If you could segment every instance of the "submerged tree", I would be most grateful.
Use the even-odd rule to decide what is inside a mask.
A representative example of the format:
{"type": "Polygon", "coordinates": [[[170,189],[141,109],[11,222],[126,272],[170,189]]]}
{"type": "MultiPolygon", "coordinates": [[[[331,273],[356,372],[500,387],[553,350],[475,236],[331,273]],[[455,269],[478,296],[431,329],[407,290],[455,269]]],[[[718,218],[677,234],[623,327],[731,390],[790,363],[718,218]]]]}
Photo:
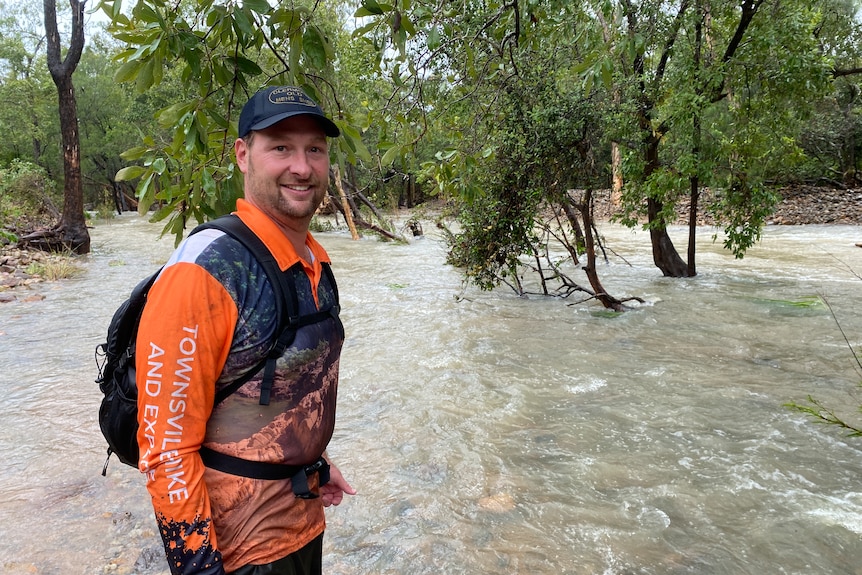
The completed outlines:
{"type": "Polygon", "coordinates": [[[533,1],[453,2],[438,10],[435,2],[414,1],[385,4],[366,0],[359,14],[373,20],[359,32],[377,31],[385,55],[402,54],[388,66],[400,86],[427,85],[427,80],[441,73],[458,108],[473,106],[471,114],[458,114],[462,122],[457,134],[466,134],[455,153],[443,155],[438,182],[452,175],[443,187],[471,193],[462,167],[482,163],[483,148],[469,136],[499,102],[490,86],[498,86],[536,64],[524,55],[566,53],[548,73],[557,80],[580,85],[586,93],[600,91],[606,143],[618,142],[623,149],[624,223],[636,227],[645,217],[650,234],[654,262],[665,276],[684,277],[696,274],[694,236],[700,210],[700,192],[708,187],[713,193],[705,207],[725,231],[725,246],[738,258],[757,240],[777,198],[765,183],[775,163],[791,164],[801,156],[794,134],[812,99],[823,92],[830,70],[815,40],[820,7],[798,0],[653,0],[637,3],[626,0],[585,2],[533,1]],[[685,200],[689,200],[689,263],[681,258],[667,231],[685,200]]]}
{"type": "Polygon", "coordinates": [[[601,128],[595,102],[582,97],[579,91],[567,91],[545,73],[546,69],[537,64],[530,72],[525,71],[501,94],[493,133],[489,136],[493,144],[493,154],[489,155],[483,168],[472,174],[480,191],[466,203],[461,213],[462,232],[451,236],[449,262],[464,268],[468,278],[486,290],[503,282],[520,295],[534,293],[567,297],[575,293],[589,294],[607,308],[619,311],[625,310],[624,301],[607,293],[601,283],[597,267],[599,240],[593,218],[593,187],[603,179],[600,157],[608,152],[601,147],[601,128]],[[584,272],[590,285],[581,285],[572,273],[579,265],[584,272]]]}

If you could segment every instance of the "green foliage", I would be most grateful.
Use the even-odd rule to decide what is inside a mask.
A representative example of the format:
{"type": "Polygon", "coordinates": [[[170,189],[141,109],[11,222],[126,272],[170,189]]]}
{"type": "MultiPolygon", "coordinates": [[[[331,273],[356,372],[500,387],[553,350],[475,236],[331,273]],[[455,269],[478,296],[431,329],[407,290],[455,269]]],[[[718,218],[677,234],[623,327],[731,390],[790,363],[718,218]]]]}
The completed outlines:
{"type": "Polygon", "coordinates": [[[651,216],[650,228],[663,229],[676,218],[677,204],[689,196],[692,177],[701,185],[717,189],[726,188],[713,212],[729,234],[725,246],[740,258],[756,240],[776,198],[765,189],[766,182],[800,164],[803,158],[798,142],[799,127],[810,114],[810,102],[822,96],[828,85],[829,66],[819,46],[815,33],[820,22],[818,7],[799,1],[751,4],[753,18],[746,29],[737,3],[714,0],[695,4],[658,1],[633,5],[623,2],[597,2],[585,4],[583,18],[596,23],[593,34],[582,35],[583,58],[573,69],[588,90],[604,85],[614,97],[613,139],[625,145],[623,169],[625,212],[619,220],[634,227],[644,213],[644,201],[651,198],[661,210],[651,216]],[[733,36],[743,29],[739,44],[733,36]]]}
{"type": "MultiPolygon", "coordinates": [[[[810,120],[811,102],[827,94],[831,61],[822,51],[823,10],[833,8],[828,0],[815,5],[799,0],[744,4],[722,0],[683,4],[661,0],[633,4],[626,2],[453,2],[440,9],[436,3],[420,1],[386,3],[363,1],[355,15],[363,19],[354,34],[369,41],[378,51],[379,72],[390,76],[404,102],[426,101],[421,115],[404,114],[396,120],[400,135],[385,134],[379,141],[384,163],[416,150],[413,129],[421,118],[422,134],[452,134],[422,161],[423,179],[438,195],[460,197],[467,207],[488,190],[488,171],[498,170],[504,130],[496,130],[505,114],[505,92],[537,69],[556,85],[564,102],[574,89],[588,95],[602,118],[604,140],[593,149],[605,149],[613,141],[623,145],[624,224],[637,225],[648,198],[660,209],[649,224],[659,230],[675,219],[680,200],[688,198],[692,181],[714,189],[728,188],[713,209],[730,234],[726,246],[739,258],[756,240],[775,199],[765,186],[804,164],[805,157],[799,143],[800,126],[810,120]],[[435,110],[429,125],[427,109],[435,110]],[[429,89],[437,96],[426,100],[429,89]]],[[[847,22],[848,14],[833,9],[834,22],[847,22]]],[[[551,114],[558,101],[549,98],[541,104],[551,114]]],[[[591,172],[606,178],[609,172],[606,163],[591,172]]],[[[530,103],[534,94],[524,90],[518,97],[530,103]]],[[[558,155],[535,151],[552,162],[558,155]]]]}
{"type": "MultiPolygon", "coordinates": [[[[13,5],[0,3],[0,113],[0,125],[6,135],[0,143],[0,164],[19,159],[39,165],[54,179],[61,178],[64,171],[57,103],[57,91],[47,70],[42,39],[42,6],[28,3],[13,5]]],[[[133,94],[113,80],[113,55],[116,51],[116,43],[102,31],[92,28],[86,32],[88,41],[74,76],[80,141],[84,202],[89,207],[98,206],[113,191],[114,175],[123,164],[118,154],[133,145],[139,132],[154,133],[153,109],[144,112],[140,109],[148,104],[144,100],[136,101],[133,94]]]]}
{"type": "MultiPolygon", "coordinates": [[[[534,257],[547,251],[548,238],[539,236],[536,229],[542,207],[567,204],[569,190],[579,187],[591,187],[602,178],[594,157],[601,132],[594,102],[585,98],[578,92],[568,91],[553,77],[553,59],[543,60],[539,54],[524,53],[523,59],[533,63],[533,67],[505,83],[505,96],[500,99],[499,112],[483,126],[495,150],[477,163],[470,178],[480,191],[462,194],[463,207],[460,219],[462,232],[453,236],[448,262],[463,267],[468,278],[483,289],[491,289],[503,281],[519,277],[523,256],[534,257]]],[[[444,162],[438,173],[447,168],[444,162]]]]}
{"type": "Polygon", "coordinates": [[[744,257],[745,251],[760,240],[762,229],[780,198],[775,192],[758,182],[750,182],[742,178],[737,178],[718,194],[710,209],[718,221],[724,223],[724,231],[726,235],[723,245],[734,254],[737,259],[744,257]]]}
{"type": "Polygon", "coordinates": [[[7,243],[18,243],[18,236],[14,233],[1,228],[0,229],[0,244],[7,243]]]}
{"type": "Polygon", "coordinates": [[[799,146],[804,155],[793,170],[783,170],[776,175],[783,181],[796,182],[833,182],[850,186],[856,186],[860,179],[860,161],[862,161],[862,90],[856,83],[845,78],[838,78],[834,83],[832,93],[814,104],[813,116],[817,120],[808,122],[799,121],[799,146]]]}
{"type": "Polygon", "coordinates": [[[59,153],[59,123],[57,117],[56,89],[48,73],[45,61],[42,26],[42,5],[28,2],[17,3],[0,1],[0,125],[3,129],[4,137],[0,144],[0,163],[7,164],[15,159],[27,160],[41,165],[53,173],[62,173],[61,157],[59,153]]]}
{"type": "Polygon", "coordinates": [[[14,159],[6,168],[0,168],[0,221],[4,225],[12,228],[51,224],[58,218],[59,212],[56,206],[61,204],[62,198],[54,182],[49,179],[44,169],[29,162],[14,159]]]}
{"type": "Polygon", "coordinates": [[[462,211],[460,222],[464,231],[452,238],[447,262],[462,268],[472,283],[484,290],[490,290],[499,285],[503,279],[516,276],[519,268],[519,258],[523,253],[533,253],[533,245],[536,240],[533,227],[537,198],[522,193],[518,188],[511,188],[509,194],[500,198],[484,195],[476,199],[470,208],[462,211]]]}
{"type": "Polygon", "coordinates": [[[357,157],[369,157],[359,134],[339,104],[333,82],[337,32],[338,13],[310,1],[285,2],[274,6],[262,1],[237,3],[202,0],[188,3],[179,11],[156,0],[138,2],[129,15],[121,13],[119,0],[103,0],[98,7],[113,20],[108,30],[127,47],[117,56],[121,64],[114,75],[117,81],[133,84],[140,94],[159,86],[170,73],[173,62],[179,62],[178,77],[184,89],[175,94],[173,101],[155,114],[160,127],[173,135],[168,141],[158,141],[145,134],[140,144],[124,153],[123,158],[134,165],[117,172],[117,178],[137,180],[138,210],[144,212],[157,205],[153,220],[168,220],[164,230],[180,239],[188,219],[202,221],[232,210],[242,191],[242,179],[231,158],[239,111],[250,95],[264,85],[280,83],[299,85],[332,113],[344,136],[333,142],[333,152],[355,162],[357,157]]]}
{"type": "Polygon", "coordinates": [[[82,173],[85,181],[84,196],[85,204],[97,210],[101,204],[111,204],[116,172],[125,166],[120,154],[138,143],[141,134],[146,133],[157,139],[165,139],[165,132],[158,127],[153,116],[155,111],[165,100],[182,91],[181,83],[170,76],[164,80],[166,91],[159,95],[157,90],[147,96],[136,95],[130,86],[116,83],[112,76],[113,63],[112,56],[118,49],[117,44],[103,34],[92,34],[87,48],[83,52],[75,77],[82,155],[82,173]]]}
{"type": "MultiPolygon", "coordinates": [[[[795,402],[789,402],[783,405],[794,411],[801,413],[810,417],[814,422],[824,424],[836,426],[846,431],[848,437],[862,437],[862,426],[849,422],[843,417],[838,415],[833,408],[828,407],[819,400],[810,395],[807,397],[808,404],[799,404],[795,402]]],[[[862,406],[858,411],[862,414],[862,406]]]]}

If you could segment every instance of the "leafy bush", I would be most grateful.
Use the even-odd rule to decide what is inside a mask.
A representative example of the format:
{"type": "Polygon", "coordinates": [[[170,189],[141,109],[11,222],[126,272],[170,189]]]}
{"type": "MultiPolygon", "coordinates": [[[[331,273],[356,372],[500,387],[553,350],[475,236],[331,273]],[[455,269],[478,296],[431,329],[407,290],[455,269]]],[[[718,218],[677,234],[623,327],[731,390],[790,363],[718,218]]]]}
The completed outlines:
{"type": "Polygon", "coordinates": [[[61,216],[56,206],[61,202],[55,183],[50,179],[44,169],[30,162],[14,159],[6,168],[0,168],[0,222],[5,228],[18,229],[51,224],[61,216]]]}
{"type": "Polygon", "coordinates": [[[0,229],[0,246],[9,243],[17,243],[18,239],[17,235],[4,229],[0,229]]]}

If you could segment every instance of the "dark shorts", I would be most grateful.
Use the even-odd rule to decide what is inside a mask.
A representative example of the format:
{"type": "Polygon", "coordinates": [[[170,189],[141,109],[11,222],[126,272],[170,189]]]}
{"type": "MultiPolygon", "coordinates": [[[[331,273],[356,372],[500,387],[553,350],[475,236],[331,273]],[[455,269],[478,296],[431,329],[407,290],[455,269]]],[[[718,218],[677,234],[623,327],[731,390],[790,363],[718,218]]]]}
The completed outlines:
{"type": "Polygon", "coordinates": [[[229,575],[322,575],[322,547],[323,533],[301,549],[283,558],[271,563],[262,565],[247,565],[227,574],[229,575]]]}

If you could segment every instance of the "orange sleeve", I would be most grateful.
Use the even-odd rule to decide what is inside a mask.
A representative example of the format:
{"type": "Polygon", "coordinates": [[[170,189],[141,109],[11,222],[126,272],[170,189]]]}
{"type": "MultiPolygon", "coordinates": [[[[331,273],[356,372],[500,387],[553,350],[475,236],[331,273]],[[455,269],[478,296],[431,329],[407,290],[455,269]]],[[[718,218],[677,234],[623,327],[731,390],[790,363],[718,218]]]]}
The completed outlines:
{"type": "Polygon", "coordinates": [[[140,449],[139,470],[147,476],[147,483],[172,574],[224,574],[212,518],[209,495],[203,479],[204,469],[198,451],[205,437],[207,422],[213,407],[215,385],[229,352],[238,315],[235,302],[221,284],[201,267],[193,263],[179,262],[165,268],[152,288],[141,320],[137,339],[136,366],[138,393],[138,442],[140,449]]]}

